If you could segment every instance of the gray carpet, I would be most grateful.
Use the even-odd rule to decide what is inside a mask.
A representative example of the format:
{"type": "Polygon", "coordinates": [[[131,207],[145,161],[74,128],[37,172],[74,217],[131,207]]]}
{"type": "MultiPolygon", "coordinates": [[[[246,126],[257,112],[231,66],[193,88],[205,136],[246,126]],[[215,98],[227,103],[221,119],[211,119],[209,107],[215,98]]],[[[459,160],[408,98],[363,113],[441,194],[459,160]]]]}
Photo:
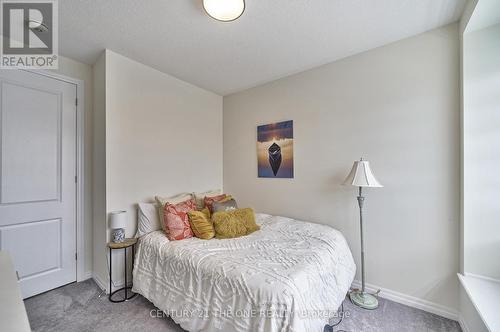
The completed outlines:
{"type": "MultiPolygon", "coordinates": [[[[79,283],[74,283],[25,300],[26,307],[31,327],[35,331],[55,331],[59,332],[70,331],[104,331],[108,332],[117,331],[163,331],[170,332],[183,330],[168,317],[154,318],[150,317],[150,311],[155,308],[148,300],[138,295],[129,302],[119,303],[111,303],[105,295],[101,296],[101,291],[92,279],[79,283]]],[[[346,298],[344,305],[346,316],[341,324],[335,327],[333,331],[344,330],[349,332],[368,331],[400,332],[405,331],[445,331],[460,332],[461,330],[457,322],[387,300],[380,299],[380,306],[377,310],[371,311],[363,310],[354,306],[346,298]]]]}

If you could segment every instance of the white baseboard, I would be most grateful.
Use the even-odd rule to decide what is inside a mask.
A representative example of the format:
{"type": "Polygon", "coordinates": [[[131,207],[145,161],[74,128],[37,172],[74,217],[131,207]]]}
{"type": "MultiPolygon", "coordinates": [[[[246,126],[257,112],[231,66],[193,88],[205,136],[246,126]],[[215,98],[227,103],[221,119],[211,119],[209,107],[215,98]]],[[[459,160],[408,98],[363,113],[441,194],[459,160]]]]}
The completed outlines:
{"type": "Polygon", "coordinates": [[[82,277],[82,280],[78,280],[80,281],[84,281],[92,278],[92,271],[87,271],[86,273],[85,271],[82,277]]]}
{"type": "Polygon", "coordinates": [[[462,330],[462,332],[472,332],[469,328],[467,324],[461,314],[460,316],[459,314],[458,318],[458,322],[462,330]]]}
{"type": "Polygon", "coordinates": [[[92,277],[93,279],[99,287],[102,290],[108,294],[106,285],[105,287],[105,282],[102,281],[97,275],[93,274],[92,277]]]}
{"type": "MultiPolygon", "coordinates": [[[[113,290],[123,287],[124,287],[125,281],[124,279],[119,279],[121,280],[113,280],[113,285],[112,283],[113,290]]],[[[129,278],[128,283],[130,285],[131,280],[129,278]]]]}
{"type": "MultiPolygon", "coordinates": [[[[109,293],[107,289],[109,281],[105,282],[100,278],[96,275],[92,275],[92,277],[98,286],[104,291],[106,291],[107,295],[109,293]]],[[[125,282],[124,283],[124,279],[120,279],[122,280],[113,281],[113,286],[112,284],[113,290],[115,290],[124,286],[125,282]]]]}
{"type": "MultiPolygon", "coordinates": [[[[370,284],[365,284],[366,290],[370,292],[375,292],[378,290],[380,290],[379,296],[386,299],[402,304],[425,311],[447,318],[453,320],[458,321],[458,312],[451,308],[435,303],[412,296],[374,285],[370,284]]],[[[354,280],[351,287],[361,289],[361,282],[357,280],[354,280]]]]}

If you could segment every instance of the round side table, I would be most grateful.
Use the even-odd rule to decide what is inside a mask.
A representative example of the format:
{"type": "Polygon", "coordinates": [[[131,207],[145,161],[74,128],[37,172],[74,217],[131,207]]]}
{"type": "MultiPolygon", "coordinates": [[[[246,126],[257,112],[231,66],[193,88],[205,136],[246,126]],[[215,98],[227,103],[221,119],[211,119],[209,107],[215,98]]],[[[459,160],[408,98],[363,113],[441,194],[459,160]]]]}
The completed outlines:
{"type": "Polygon", "coordinates": [[[110,288],[109,301],[116,303],[128,301],[138,294],[131,292],[132,286],[128,286],[127,279],[127,248],[132,247],[132,265],[134,261],[135,247],[136,242],[137,244],[137,239],[133,238],[127,238],[122,242],[117,243],[113,242],[109,242],[107,245],[109,248],[109,257],[110,267],[109,271],[110,283],[110,288]],[[124,249],[124,272],[125,280],[124,287],[111,292],[112,288],[112,250],[116,249],[124,249]],[[121,291],[124,290],[124,296],[122,299],[114,300],[112,296],[121,291]],[[130,290],[130,297],[128,290],[130,290]]]}

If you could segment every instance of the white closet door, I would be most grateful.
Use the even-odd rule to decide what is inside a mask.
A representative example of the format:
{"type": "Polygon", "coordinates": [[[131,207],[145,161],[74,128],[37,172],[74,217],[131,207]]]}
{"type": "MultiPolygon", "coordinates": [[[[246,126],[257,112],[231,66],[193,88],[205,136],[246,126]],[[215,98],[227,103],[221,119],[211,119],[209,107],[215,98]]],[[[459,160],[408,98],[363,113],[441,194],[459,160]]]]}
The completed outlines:
{"type": "Polygon", "coordinates": [[[1,70],[0,75],[0,224],[0,250],[9,252],[12,258],[19,277],[22,293],[24,298],[76,281],[76,185],[75,181],[76,167],[76,85],[38,74],[19,70],[1,70]]]}

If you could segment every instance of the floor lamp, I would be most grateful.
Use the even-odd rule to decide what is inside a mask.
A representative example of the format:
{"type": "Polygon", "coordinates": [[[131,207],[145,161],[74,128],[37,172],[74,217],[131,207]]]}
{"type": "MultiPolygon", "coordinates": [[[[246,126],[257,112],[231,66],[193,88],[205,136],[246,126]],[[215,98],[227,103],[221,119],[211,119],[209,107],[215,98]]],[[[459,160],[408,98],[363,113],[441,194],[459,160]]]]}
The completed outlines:
{"type": "Polygon", "coordinates": [[[376,309],[378,306],[378,299],[372,294],[370,294],[365,291],[365,280],[364,257],[364,247],[363,224],[363,206],[365,198],[362,194],[362,187],[384,187],[377,181],[370,168],[369,162],[362,159],[361,157],[360,161],[355,161],[350,173],[349,174],[343,184],[359,187],[359,194],[357,198],[359,207],[360,215],[361,258],[361,270],[362,286],[361,290],[352,291],[349,295],[352,302],[358,306],[367,309],[376,309]]]}

